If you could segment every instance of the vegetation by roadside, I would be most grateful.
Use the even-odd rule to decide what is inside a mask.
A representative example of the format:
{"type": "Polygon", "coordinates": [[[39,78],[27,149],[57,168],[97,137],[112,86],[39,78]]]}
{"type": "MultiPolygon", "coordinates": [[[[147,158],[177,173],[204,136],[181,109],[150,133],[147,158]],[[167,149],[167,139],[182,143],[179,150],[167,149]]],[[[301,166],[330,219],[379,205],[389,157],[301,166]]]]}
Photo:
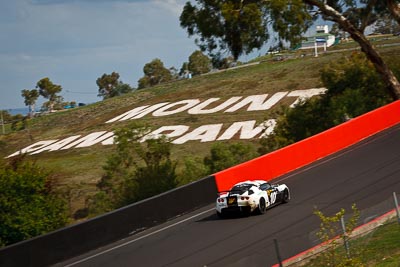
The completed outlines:
{"type": "Polygon", "coordinates": [[[336,261],[331,261],[329,265],[321,259],[326,258],[323,254],[328,252],[324,252],[320,255],[310,261],[299,263],[291,266],[325,267],[327,266],[345,266],[386,267],[398,267],[400,262],[400,248],[399,244],[400,240],[400,225],[396,220],[392,220],[361,236],[355,237],[349,240],[350,251],[353,258],[357,258],[357,262],[355,261],[352,262],[348,260],[345,249],[343,245],[337,247],[335,251],[336,261]]]}
{"type": "Polygon", "coordinates": [[[8,245],[58,229],[66,225],[68,221],[65,202],[61,197],[54,193],[54,189],[52,176],[34,163],[26,162],[22,161],[22,157],[18,157],[8,164],[0,162],[0,246],[8,245]]]}

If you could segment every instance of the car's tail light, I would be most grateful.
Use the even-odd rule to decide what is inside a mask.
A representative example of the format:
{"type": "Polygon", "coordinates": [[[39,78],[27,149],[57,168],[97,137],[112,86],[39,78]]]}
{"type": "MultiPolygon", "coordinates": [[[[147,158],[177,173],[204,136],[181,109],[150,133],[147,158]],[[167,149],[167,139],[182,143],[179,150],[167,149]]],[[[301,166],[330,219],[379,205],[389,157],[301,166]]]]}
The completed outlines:
{"type": "Polygon", "coordinates": [[[241,197],[241,200],[249,200],[249,197],[241,197]]]}
{"type": "Polygon", "coordinates": [[[218,202],[223,203],[224,201],[224,199],[223,198],[220,198],[219,197],[218,202]]]}

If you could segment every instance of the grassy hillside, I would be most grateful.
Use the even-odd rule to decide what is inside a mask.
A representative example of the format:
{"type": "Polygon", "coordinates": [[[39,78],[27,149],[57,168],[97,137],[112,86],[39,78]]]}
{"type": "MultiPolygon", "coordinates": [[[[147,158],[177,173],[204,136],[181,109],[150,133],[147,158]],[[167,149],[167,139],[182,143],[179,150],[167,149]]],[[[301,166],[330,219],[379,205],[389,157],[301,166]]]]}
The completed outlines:
{"type": "MultiPolygon", "coordinates": [[[[130,121],[110,123],[105,122],[127,111],[139,106],[148,105],[164,102],[175,102],[180,100],[198,98],[203,101],[213,97],[220,97],[222,102],[233,96],[247,96],[259,94],[267,94],[271,95],[276,92],[306,89],[322,87],[319,74],[319,70],[327,64],[340,58],[352,51],[321,54],[316,58],[312,56],[300,57],[304,51],[292,53],[290,59],[282,61],[274,61],[269,55],[259,59],[260,64],[253,65],[206,75],[187,80],[178,81],[134,92],[130,94],[110,99],[86,106],[35,118],[28,122],[28,126],[25,130],[0,136],[0,141],[6,143],[0,152],[0,157],[5,157],[38,141],[64,138],[75,135],[85,135],[99,131],[111,131],[126,125],[130,121]]],[[[78,148],[37,154],[27,157],[56,174],[58,187],[70,201],[70,210],[72,214],[79,209],[84,207],[86,197],[94,193],[96,189],[95,185],[100,178],[103,172],[102,168],[108,155],[113,151],[114,146],[95,145],[87,148],[78,148]]],[[[286,98],[268,111],[261,112],[257,111],[251,112],[241,109],[232,113],[225,113],[221,112],[204,115],[191,115],[185,112],[163,117],[144,116],[141,120],[155,128],[167,125],[187,125],[194,127],[207,124],[220,123],[230,124],[236,121],[256,120],[260,122],[275,117],[276,112],[280,110],[280,106],[292,103],[295,99],[286,98]]],[[[197,141],[191,141],[181,145],[174,145],[173,152],[173,157],[178,160],[188,156],[203,158],[208,153],[213,142],[202,143],[197,141]]],[[[379,49],[384,57],[391,60],[400,60],[400,46],[388,46],[379,49]]],[[[241,142],[250,142],[258,147],[258,140],[241,142]]],[[[333,48],[337,51],[341,46],[333,48]]],[[[350,45],[344,44],[345,49],[350,45]]],[[[234,142],[235,140],[225,141],[234,142]]]]}

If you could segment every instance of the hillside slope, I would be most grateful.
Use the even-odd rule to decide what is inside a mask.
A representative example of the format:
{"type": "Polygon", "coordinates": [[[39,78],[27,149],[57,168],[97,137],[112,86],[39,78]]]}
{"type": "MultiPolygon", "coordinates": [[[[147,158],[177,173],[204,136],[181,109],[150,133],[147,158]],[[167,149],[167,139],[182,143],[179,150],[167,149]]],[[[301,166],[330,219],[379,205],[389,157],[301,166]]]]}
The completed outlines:
{"type": "MultiPolygon", "coordinates": [[[[139,90],[130,94],[110,99],[86,106],[32,119],[25,130],[8,134],[0,137],[0,141],[5,142],[5,147],[0,152],[0,156],[6,157],[37,142],[47,140],[60,140],[79,135],[84,136],[101,131],[111,132],[131,122],[133,118],[121,121],[117,119],[120,115],[137,107],[150,106],[165,102],[174,103],[184,100],[198,99],[199,103],[204,103],[212,98],[221,98],[206,108],[211,108],[234,97],[240,97],[245,98],[249,96],[268,94],[268,99],[277,93],[284,92],[284,96],[270,108],[263,110],[248,111],[248,105],[231,112],[225,112],[228,107],[218,112],[206,114],[190,114],[186,111],[168,115],[156,116],[149,114],[135,120],[145,122],[153,128],[158,129],[163,126],[183,126],[190,128],[189,132],[203,125],[218,124],[223,124],[219,136],[235,122],[256,121],[256,125],[269,119],[274,118],[283,105],[291,105],[298,97],[290,97],[290,92],[323,87],[320,80],[319,71],[324,66],[352,51],[345,52],[324,54],[317,58],[310,56],[300,57],[300,52],[293,54],[293,59],[282,61],[275,61],[268,57],[263,59],[260,63],[249,66],[196,77],[192,79],[178,81],[143,90],[139,90]]],[[[85,199],[96,191],[96,184],[103,172],[102,168],[108,155],[116,148],[112,145],[95,144],[87,147],[44,151],[27,157],[56,174],[58,187],[70,201],[70,208],[71,214],[85,206],[85,199]]],[[[174,158],[180,160],[184,157],[196,157],[201,159],[208,153],[213,142],[202,142],[196,140],[174,145],[172,153],[174,158]]],[[[379,49],[383,56],[392,60],[400,60],[399,52],[400,48],[394,46],[379,49]]],[[[232,138],[221,142],[234,142],[239,140],[240,136],[237,132],[232,138]]],[[[250,142],[257,146],[259,138],[240,140],[244,142],[250,142]]]]}

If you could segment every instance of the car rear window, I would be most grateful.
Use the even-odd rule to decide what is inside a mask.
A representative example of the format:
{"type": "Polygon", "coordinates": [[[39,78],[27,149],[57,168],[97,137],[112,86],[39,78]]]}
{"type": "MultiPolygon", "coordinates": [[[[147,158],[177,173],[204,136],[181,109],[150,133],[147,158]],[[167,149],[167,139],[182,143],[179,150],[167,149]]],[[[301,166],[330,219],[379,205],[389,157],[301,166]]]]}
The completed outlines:
{"type": "Polygon", "coordinates": [[[235,192],[242,193],[247,191],[254,185],[248,184],[242,184],[238,185],[234,185],[236,186],[232,187],[231,192],[235,192]]]}

